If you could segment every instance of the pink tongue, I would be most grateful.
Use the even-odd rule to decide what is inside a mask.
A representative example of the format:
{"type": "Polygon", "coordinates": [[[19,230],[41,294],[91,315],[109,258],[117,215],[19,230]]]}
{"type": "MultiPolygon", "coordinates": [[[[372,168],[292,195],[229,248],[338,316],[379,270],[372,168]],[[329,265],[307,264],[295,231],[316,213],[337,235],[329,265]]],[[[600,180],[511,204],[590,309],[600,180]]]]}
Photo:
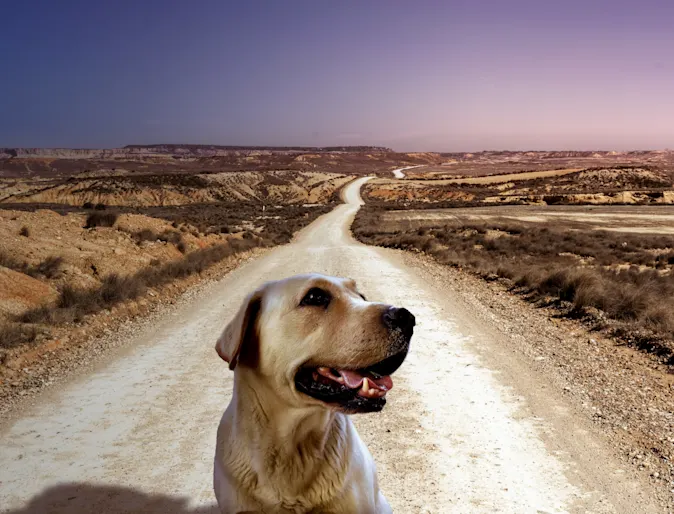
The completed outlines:
{"type": "MultiPolygon", "coordinates": [[[[365,377],[356,371],[344,370],[339,370],[340,375],[342,376],[346,385],[351,389],[360,388],[365,377]]],[[[380,390],[388,391],[394,386],[390,376],[383,376],[376,379],[368,375],[367,377],[370,384],[380,390]]]]}
{"type": "Polygon", "coordinates": [[[360,388],[364,378],[361,374],[356,371],[339,370],[340,375],[344,378],[345,383],[348,387],[352,389],[356,388],[360,388]]]}

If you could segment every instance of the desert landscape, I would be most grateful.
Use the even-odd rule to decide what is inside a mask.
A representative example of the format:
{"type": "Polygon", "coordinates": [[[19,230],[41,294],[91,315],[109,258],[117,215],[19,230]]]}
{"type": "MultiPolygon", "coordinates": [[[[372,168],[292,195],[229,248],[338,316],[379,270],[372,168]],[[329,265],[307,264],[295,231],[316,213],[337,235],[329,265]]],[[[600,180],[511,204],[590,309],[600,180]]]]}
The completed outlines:
{"type": "Polygon", "coordinates": [[[122,149],[100,150],[42,149],[0,149],[0,324],[0,395],[4,398],[0,410],[8,409],[17,395],[50,380],[53,363],[72,360],[70,353],[99,334],[112,332],[118,323],[147,313],[155,304],[168,301],[204,274],[229,271],[235,262],[257,250],[289,242],[296,232],[339,203],[339,190],[358,175],[370,173],[389,174],[393,166],[438,162],[436,154],[401,154],[385,148],[367,147],[303,148],[251,148],[198,145],[131,146],[122,149]]]}
{"type": "MultiPolygon", "coordinates": [[[[237,148],[188,145],[160,145],[99,151],[4,149],[0,163],[0,390],[2,414],[11,420],[42,394],[99,365],[129,345],[147,345],[155,326],[174,325],[204,293],[211,305],[229,302],[230,290],[240,296],[246,277],[271,276],[313,269],[355,276],[373,288],[382,265],[407,286],[397,293],[422,316],[421,335],[430,345],[419,358],[433,360],[446,343],[429,339],[434,322],[459,347],[462,335],[428,310],[427,295],[452,297],[459,320],[473,336],[481,331],[525,362],[533,380],[548,383],[576,411],[574,423],[589,434],[582,444],[600,444],[603,459],[615,459],[614,467],[628,466],[629,472],[610,486],[604,481],[593,486],[603,490],[573,504],[591,511],[610,497],[619,507],[605,512],[651,511],[654,505],[672,505],[674,444],[672,411],[674,359],[674,243],[674,152],[484,152],[479,154],[397,153],[385,148],[237,148]],[[436,282],[441,291],[419,283],[417,275],[436,282]],[[594,429],[609,442],[596,442],[594,429]]],[[[398,439],[380,444],[370,439],[386,469],[415,469],[417,478],[430,472],[411,462],[391,461],[398,439]]],[[[383,423],[418,430],[416,406],[414,416],[385,415],[383,423]]],[[[394,474],[385,481],[389,489],[417,487],[420,479],[394,474]]],[[[393,500],[401,511],[420,511],[419,496],[406,494],[393,500]]],[[[573,456],[584,482],[594,473],[590,457],[573,456]]],[[[552,501],[572,501],[557,488],[541,483],[541,494],[552,501]]],[[[489,505],[485,495],[492,487],[487,476],[470,494],[489,505]]],[[[448,501],[447,491],[427,488],[433,505],[448,501]]],[[[216,310],[192,318],[217,329],[216,310]]],[[[495,366],[493,354],[479,350],[480,362],[495,366]]],[[[440,441],[442,424],[424,426],[440,441]]],[[[474,394],[457,385],[461,403],[474,394]]],[[[532,386],[515,381],[510,386],[530,393],[532,386]]],[[[369,434],[372,421],[362,420],[359,428],[369,434]]],[[[547,435],[546,444],[570,444],[547,435]]],[[[541,466],[548,459],[543,454],[531,457],[541,466]]],[[[502,421],[497,412],[490,414],[495,428],[502,421]]],[[[407,391],[398,402],[416,402],[407,391]]],[[[433,413],[449,407],[433,404],[433,413]]],[[[54,491],[57,499],[71,490],[54,491]]]]}
{"type": "Polygon", "coordinates": [[[0,514],[674,514],[674,64],[674,2],[565,1],[397,2],[98,2],[25,0],[3,4],[0,138],[0,514]]]}
{"type": "Polygon", "coordinates": [[[674,181],[674,152],[666,151],[643,152],[486,152],[479,154],[460,154],[441,166],[423,166],[407,170],[402,180],[393,180],[389,177],[382,177],[369,183],[364,194],[371,204],[376,203],[385,209],[389,202],[409,208],[429,208],[489,205],[509,205],[658,204],[671,204],[674,200],[672,185],[674,181]]]}

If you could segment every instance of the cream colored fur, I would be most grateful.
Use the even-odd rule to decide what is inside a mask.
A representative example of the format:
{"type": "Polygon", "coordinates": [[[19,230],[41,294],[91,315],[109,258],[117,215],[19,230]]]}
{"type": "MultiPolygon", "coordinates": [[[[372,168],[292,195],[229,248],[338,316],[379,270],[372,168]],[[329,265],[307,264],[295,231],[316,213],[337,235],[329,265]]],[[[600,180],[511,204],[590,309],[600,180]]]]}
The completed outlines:
{"type": "Polygon", "coordinates": [[[392,512],[379,488],[374,461],[359,437],[348,415],[295,390],[293,377],[302,364],[364,367],[385,358],[389,335],[381,322],[381,313],[389,306],[365,301],[358,292],[353,281],[317,275],[303,275],[265,285],[245,300],[240,311],[225,329],[216,346],[219,355],[228,362],[235,373],[232,399],[222,418],[218,429],[214,473],[214,489],[222,514],[251,512],[268,514],[285,513],[384,514],[392,512]],[[299,307],[301,299],[310,287],[320,287],[330,292],[334,303],[328,311],[299,307]]]}

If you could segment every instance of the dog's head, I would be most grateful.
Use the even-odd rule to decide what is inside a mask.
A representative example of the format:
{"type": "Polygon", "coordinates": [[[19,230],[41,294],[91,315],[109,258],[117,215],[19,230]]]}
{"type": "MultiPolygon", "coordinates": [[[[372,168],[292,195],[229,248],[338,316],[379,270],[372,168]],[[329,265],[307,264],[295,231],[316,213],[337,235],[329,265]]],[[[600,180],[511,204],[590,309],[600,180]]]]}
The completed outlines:
{"type": "Polygon", "coordinates": [[[312,274],[295,276],[281,281],[269,282],[247,297],[236,316],[224,330],[216,345],[216,350],[232,370],[238,367],[247,368],[246,376],[266,383],[275,393],[293,406],[320,405],[350,413],[378,411],[384,407],[386,393],[392,386],[391,374],[399,368],[407,354],[415,322],[414,316],[405,309],[368,301],[358,290],[353,280],[312,274]]]}

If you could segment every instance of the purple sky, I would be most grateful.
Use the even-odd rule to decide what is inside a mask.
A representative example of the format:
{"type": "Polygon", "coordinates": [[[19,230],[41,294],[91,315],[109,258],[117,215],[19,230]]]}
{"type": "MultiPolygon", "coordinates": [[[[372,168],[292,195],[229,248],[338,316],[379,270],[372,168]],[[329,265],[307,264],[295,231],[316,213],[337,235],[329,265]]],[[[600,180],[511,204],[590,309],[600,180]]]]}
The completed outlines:
{"type": "Polygon", "coordinates": [[[473,151],[484,149],[589,149],[674,148],[674,0],[460,1],[346,1],[300,0],[227,2],[199,0],[87,1],[4,2],[0,52],[3,57],[0,78],[0,146],[103,147],[162,142],[258,145],[387,145],[399,150],[473,151]]]}

